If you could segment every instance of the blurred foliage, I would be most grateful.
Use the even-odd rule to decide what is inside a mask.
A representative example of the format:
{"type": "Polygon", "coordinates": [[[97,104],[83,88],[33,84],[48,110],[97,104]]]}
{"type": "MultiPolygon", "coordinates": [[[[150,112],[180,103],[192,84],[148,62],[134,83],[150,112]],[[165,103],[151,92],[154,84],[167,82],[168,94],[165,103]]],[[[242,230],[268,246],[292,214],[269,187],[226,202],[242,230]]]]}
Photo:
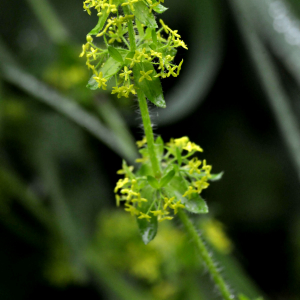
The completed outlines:
{"type": "MultiPolygon", "coordinates": [[[[141,243],[132,220],[115,208],[113,190],[116,174],[123,157],[133,162],[137,155],[134,140],[141,138],[140,119],[136,115],[135,99],[117,99],[107,94],[99,94],[86,89],[85,84],[89,74],[78,57],[87,32],[92,29],[97,16],[90,18],[83,12],[81,0],[22,0],[12,7],[11,1],[1,1],[0,57],[0,230],[2,241],[0,252],[0,299],[32,299],[45,292],[50,296],[79,296],[109,299],[217,299],[214,288],[189,242],[178,226],[166,223],[155,241],[146,246],[141,243]]],[[[179,31],[190,49],[185,53],[179,51],[178,62],[183,58],[186,63],[180,79],[167,79],[163,82],[168,109],[152,110],[153,122],[158,125],[157,131],[165,140],[182,136],[188,132],[191,139],[206,149],[205,155],[217,171],[225,171],[224,178],[203,195],[212,208],[208,218],[194,218],[217,260],[224,269],[225,278],[235,291],[253,298],[264,293],[265,299],[299,299],[300,291],[299,219],[300,139],[299,123],[300,113],[299,97],[300,69],[300,2],[295,0],[229,0],[221,2],[213,0],[164,1],[171,9],[165,13],[166,22],[179,31]]]]}

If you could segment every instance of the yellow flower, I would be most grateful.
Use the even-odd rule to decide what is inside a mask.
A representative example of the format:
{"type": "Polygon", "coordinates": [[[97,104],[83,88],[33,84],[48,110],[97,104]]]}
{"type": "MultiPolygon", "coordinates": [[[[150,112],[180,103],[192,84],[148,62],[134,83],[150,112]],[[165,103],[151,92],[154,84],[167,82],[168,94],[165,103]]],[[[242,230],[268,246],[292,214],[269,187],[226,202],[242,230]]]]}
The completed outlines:
{"type": "Polygon", "coordinates": [[[203,149],[194,143],[188,142],[186,146],[184,147],[183,148],[183,149],[188,151],[189,152],[196,151],[203,152],[203,149]]]}
{"type": "Polygon", "coordinates": [[[147,142],[147,140],[145,136],[144,136],[142,140],[141,141],[137,141],[136,143],[138,147],[139,148],[143,147],[147,142]]]}
{"type": "Polygon", "coordinates": [[[177,75],[179,75],[181,68],[181,67],[183,63],[183,58],[182,60],[178,66],[177,71],[177,75]]]}
{"type": "Polygon", "coordinates": [[[179,208],[185,208],[185,205],[181,204],[181,200],[178,201],[178,202],[172,205],[169,206],[173,209],[174,209],[174,214],[177,214],[179,208]]]}
{"type": "Polygon", "coordinates": [[[199,159],[195,157],[194,159],[193,157],[193,159],[189,161],[188,165],[190,169],[189,173],[192,174],[194,172],[200,173],[200,170],[197,168],[201,165],[201,161],[199,160],[197,160],[199,159]]]}
{"type": "Polygon", "coordinates": [[[125,208],[125,212],[126,211],[130,212],[132,216],[137,215],[141,214],[140,213],[135,207],[127,203],[124,205],[128,208],[125,208]]]}
{"type": "Polygon", "coordinates": [[[98,76],[94,76],[93,78],[94,78],[97,83],[98,81],[98,85],[99,89],[101,86],[103,90],[106,90],[106,86],[108,86],[104,83],[108,81],[104,78],[103,79],[103,74],[101,71],[98,76]]]}
{"type": "Polygon", "coordinates": [[[139,1],[140,0],[127,0],[129,1],[124,3],[120,6],[126,6],[126,5],[130,6],[131,10],[134,11],[135,11],[133,5],[133,3],[135,3],[139,1]]]}
{"type": "Polygon", "coordinates": [[[125,77],[126,82],[127,81],[129,77],[129,76],[132,72],[130,69],[129,71],[126,65],[124,68],[124,70],[122,74],[121,72],[119,76],[121,77],[125,77]]]}
{"type": "Polygon", "coordinates": [[[185,137],[180,138],[176,139],[174,139],[174,142],[177,147],[185,147],[189,141],[189,138],[185,136],[185,137]]]}
{"type": "Polygon", "coordinates": [[[157,210],[155,211],[151,211],[151,214],[152,212],[154,216],[163,215],[166,213],[161,210],[157,210]]]}
{"type": "Polygon", "coordinates": [[[174,199],[176,198],[174,197],[170,198],[170,199],[166,197],[164,198],[165,204],[163,208],[165,211],[169,206],[170,208],[172,204],[174,199]]]}
{"type": "Polygon", "coordinates": [[[189,198],[190,199],[191,199],[191,195],[195,193],[197,193],[197,189],[196,191],[192,186],[189,186],[188,190],[183,194],[183,198],[184,197],[188,196],[189,198]]]}
{"type": "Polygon", "coordinates": [[[148,75],[150,74],[154,71],[152,70],[150,70],[146,72],[142,71],[140,71],[141,76],[142,75],[139,80],[139,82],[142,82],[144,78],[150,81],[152,81],[152,78],[148,75]]]}
{"type": "Polygon", "coordinates": [[[158,221],[161,222],[165,220],[171,220],[174,218],[172,217],[167,216],[165,217],[158,216],[158,221]]]}
{"type": "Polygon", "coordinates": [[[123,194],[127,194],[127,196],[126,200],[129,201],[131,200],[132,196],[138,196],[139,193],[132,191],[134,190],[128,189],[122,189],[121,192],[123,194]]]}
{"type": "MultiPolygon", "coordinates": [[[[123,169],[121,169],[116,172],[116,173],[120,175],[126,174],[126,171],[123,169]]],[[[133,166],[128,166],[129,171],[132,172],[134,168],[133,166]]]]}
{"type": "Polygon", "coordinates": [[[147,219],[147,221],[150,221],[151,217],[148,215],[144,213],[140,212],[140,217],[139,215],[138,219],[147,219]]]}
{"type": "Polygon", "coordinates": [[[209,179],[211,177],[210,170],[211,172],[212,166],[210,165],[206,165],[206,160],[203,160],[203,163],[202,170],[204,170],[209,179]]]}
{"type": "Polygon", "coordinates": [[[205,176],[203,177],[199,180],[193,183],[193,185],[197,188],[197,192],[200,194],[204,188],[205,189],[208,188],[209,184],[208,182],[207,184],[207,177],[205,176]]]}
{"type": "Polygon", "coordinates": [[[119,181],[118,181],[114,190],[114,193],[118,193],[116,192],[123,187],[127,182],[128,184],[129,179],[128,181],[128,178],[124,178],[126,179],[119,179],[119,181]]]}

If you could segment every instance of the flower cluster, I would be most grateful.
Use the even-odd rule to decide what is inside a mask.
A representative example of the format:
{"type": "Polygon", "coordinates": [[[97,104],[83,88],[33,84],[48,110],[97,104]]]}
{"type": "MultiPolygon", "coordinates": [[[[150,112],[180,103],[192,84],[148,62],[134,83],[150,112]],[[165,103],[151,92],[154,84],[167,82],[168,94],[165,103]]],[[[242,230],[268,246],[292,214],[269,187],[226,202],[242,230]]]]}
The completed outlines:
{"type": "Polygon", "coordinates": [[[159,222],[173,219],[173,215],[177,214],[179,208],[186,209],[193,212],[203,213],[207,211],[206,204],[199,194],[209,186],[208,180],[213,179],[217,176],[211,174],[211,166],[206,164],[206,160],[201,161],[196,157],[191,157],[197,152],[203,152],[201,147],[191,142],[188,137],[173,139],[165,145],[160,136],[155,142],[157,156],[160,163],[162,174],[161,178],[155,178],[152,173],[151,164],[148,151],[146,138],[137,142],[142,157],[135,161],[141,164],[139,170],[134,173],[132,166],[127,166],[126,162],[123,162],[123,168],[116,173],[125,176],[118,181],[114,191],[116,194],[117,205],[119,206],[121,201],[125,201],[125,210],[140,219],[145,219],[150,222],[152,218],[156,218],[159,222]]]}
{"type": "Polygon", "coordinates": [[[161,3],[165,0],[86,0],[83,5],[84,9],[91,15],[92,9],[96,10],[99,20],[98,24],[87,36],[87,43],[82,46],[82,50],[80,57],[86,56],[86,65],[94,72],[89,82],[88,87],[92,89],[101,88],[105,90],[107,85],[106,83],[110,78],[115,78],[115,85],[112,89],[112,94],[117,94],[118,97],[129,97],[130,94],[136,95],[136,89],[140,88],[140,83],[153,81],[159,77],[164,78],[171,76],[177,77],[180,72],[183,60],[177,66],[173,61],[177,52],[176,48],[181,47],[187,49],[186,44],[182,40],[177,30],[173,30],[160,19],[160,29],[152,12],[161,13],[167,9],[161,3]],[[96,35],[96,37],[103,37],[105,45],[103,49],[95,44],[91,35],[96,35]],[[133,31],[136,35],[130,38],[130,33],[127,26],[133,26],[133,31]]]}

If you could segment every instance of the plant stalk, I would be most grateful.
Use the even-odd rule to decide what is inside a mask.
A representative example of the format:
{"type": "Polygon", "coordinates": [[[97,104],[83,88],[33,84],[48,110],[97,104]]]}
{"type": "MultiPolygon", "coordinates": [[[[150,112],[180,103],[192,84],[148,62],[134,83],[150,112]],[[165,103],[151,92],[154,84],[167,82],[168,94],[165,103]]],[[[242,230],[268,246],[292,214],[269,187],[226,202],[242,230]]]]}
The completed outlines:
{"type": "MultiPolygon", "coordinates": [[[[153,171],[155,177],[159,179],[161,176],[161,172],[159,163],[155,152],[155,148],[153,132],[148,108],[147,101],[143,92],[141,89],[137,89],[137,94],[142,118],[144,127],[150,159],[153,171]]],[[[132,20],[128,20],[128,30],[130,45],[130,50],[135,52],[136,48],[135,35],[132,20]]],[[[123,10],[125,14],[129,15],[129,11],[128,7],[123,6],[123,10]]]]}
{"type": "Polygon", "coordinates": [[[142,89],[137,89],[137,93],[139,104],[140,109],[144,127],[145,134],[146,136],[148,149],[153,171],[155,177],[159,179],[161,176],[161,172],[160,167],[155,151],[155,147],[153,134],[149,112],[147,102],[144,93],[140,90],[142,89]]]}
{"type": "Polygon", "coordinates": [[[182,222],[186,230],[192,239],[198,251],[212,278],[219,290],[222,296],[226,300],[230,300],[235,299],[234,295],[230,292],[228,287],[220,273],[216,265],[213,260],[211,255],[206,247],[204,242],[199,235],[195,227],[187,215],[183,210],[179,210],[178,215],[182,222]]]}

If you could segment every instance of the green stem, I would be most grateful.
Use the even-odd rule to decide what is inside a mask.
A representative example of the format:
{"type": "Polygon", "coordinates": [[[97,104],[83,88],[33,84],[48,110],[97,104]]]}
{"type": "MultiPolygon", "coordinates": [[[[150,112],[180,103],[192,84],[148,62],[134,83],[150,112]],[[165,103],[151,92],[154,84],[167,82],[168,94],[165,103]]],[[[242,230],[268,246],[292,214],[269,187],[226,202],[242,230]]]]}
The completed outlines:
{"type": "Polygon", "coordinates": [[[182,222],[186,230],[194,242],[197,249],[209,272],[213,279],[221,294],[225,300],[231,300],[235,298],[233,294],[229,290],[229,289],[220,273],[217,268],[209,252],[204,243],[193,224],[187,215],[183,210],[179,210],[178,215],[182,222]]]}
{"type": "Polygon", "coordinates": [[[153,134],[149,112],[146,99],[144,94],[142,90],[141,89],[137,89],[137,93],[140,109],[144,127],[145,134],[146,136],[148,149],[154,175],[157,179],[161,177],[161,172],[158,160],[155,151],[154,139],[153,134]]]}
{"type": "MultiPolygon", "coordinates": [[[[132,21],[130,18],[127,22],[128,26],[128,30],[130,45],[130,49],[131,51],[135,51],[136,49],[135,35],[132,21]]],[[[123,6],[123,10],[125,15],[130,15],[129,7],[123,6]]]]}
{"type": "MultiPolygon", "coordinates": [[[[145,134],[147,139],[147,143],[150,159],[152,166],[153,172],[155,177],[160,178],[161,176],[161,172],[158,160],[155,151],[154,139],[153,134],[149,112],[146,99],[144,94],[142,90],[141,89],[137,89],[137,93],[140,109],[144,127],[145,134]]],[[[130,43],[130,49],[131,51],[135,51],[136,47],[135,38],[135,32],[134,32],[132,20],[128,20],[128,31],[130,43]]],[[[124,6],[123,9],[125,15],[129,15],[129,8],[124,6]]]]}

